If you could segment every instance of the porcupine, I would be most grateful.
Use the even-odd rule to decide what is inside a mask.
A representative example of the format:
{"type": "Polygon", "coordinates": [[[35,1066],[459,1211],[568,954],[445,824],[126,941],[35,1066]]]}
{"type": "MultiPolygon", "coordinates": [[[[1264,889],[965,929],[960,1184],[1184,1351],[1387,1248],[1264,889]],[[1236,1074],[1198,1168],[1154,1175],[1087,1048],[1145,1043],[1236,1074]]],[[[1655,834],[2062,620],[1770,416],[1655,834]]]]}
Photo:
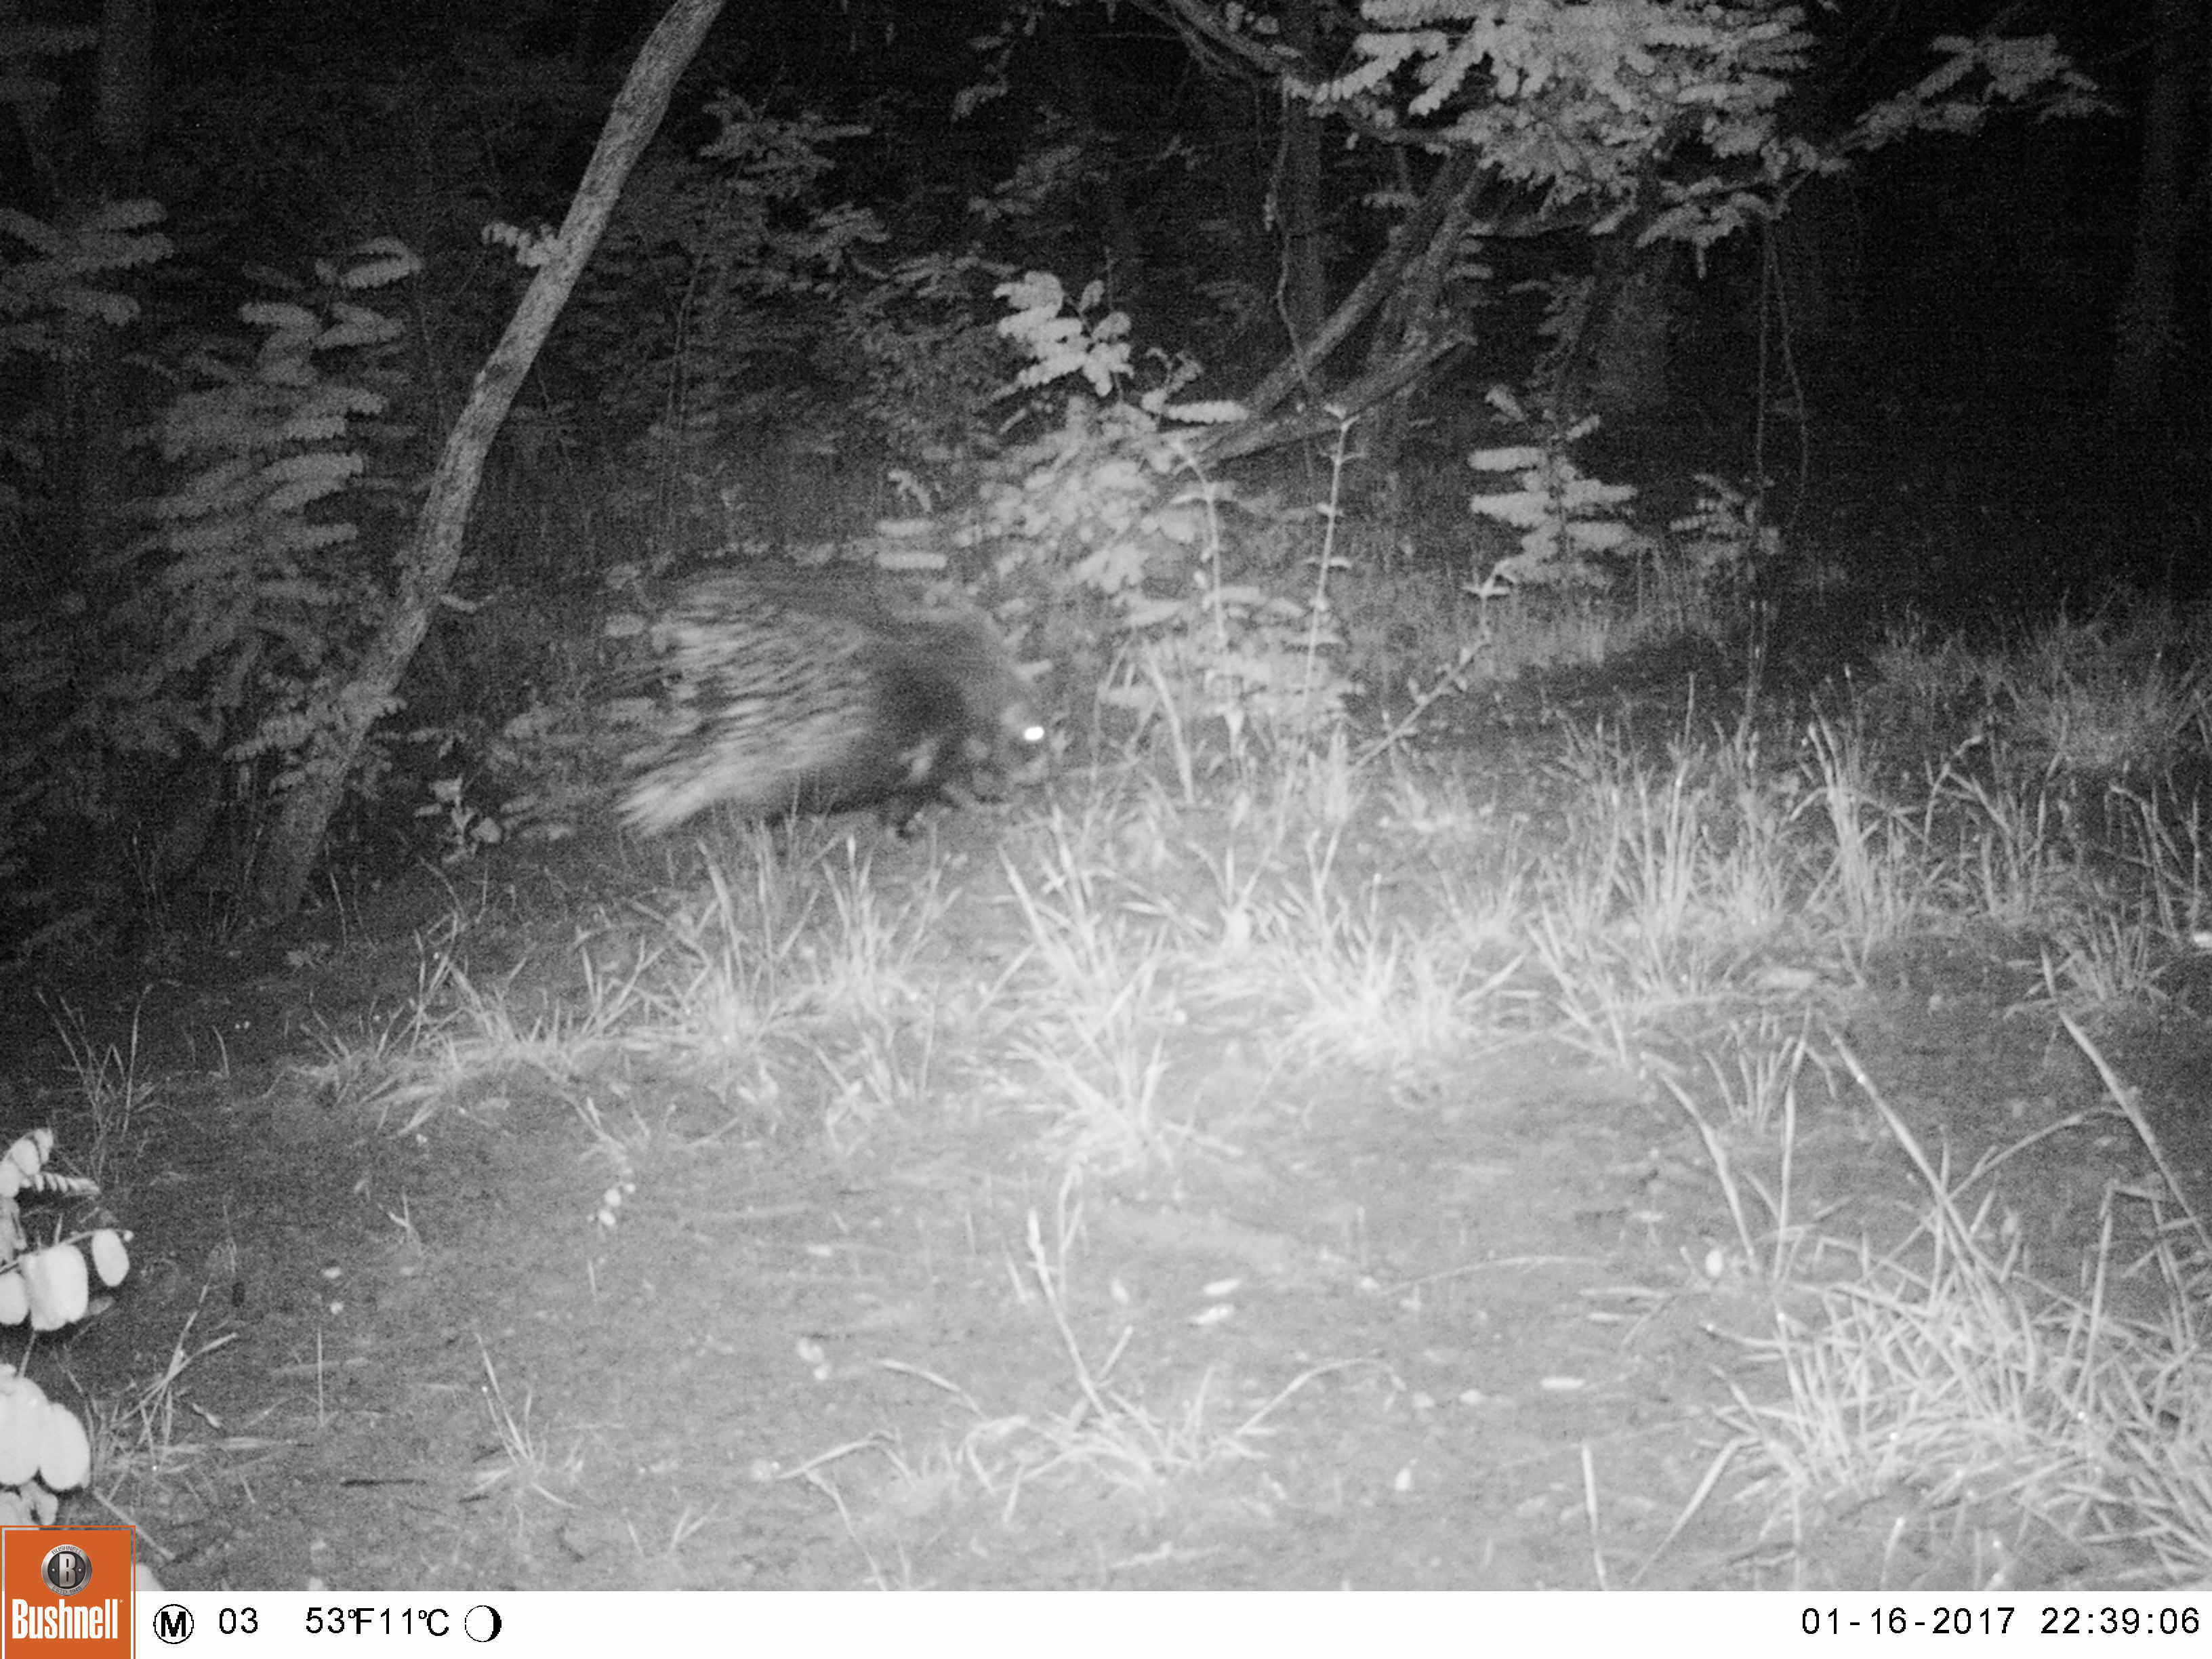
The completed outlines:
{"type": "Polygon", "coordinates": [[[637,759],[621,811],[629,826],[649,834],[665,830],[720,802],[757,818],[792,813],[826,814],[875,805],[899,834],[929,802],[994,796],[1033,765],[1045,738],[1006,643],[982,614],[909,604],[879,582],[826,573],[728,570],[690,580],[652,629],[668,699],[659,744],[637,759]]]}

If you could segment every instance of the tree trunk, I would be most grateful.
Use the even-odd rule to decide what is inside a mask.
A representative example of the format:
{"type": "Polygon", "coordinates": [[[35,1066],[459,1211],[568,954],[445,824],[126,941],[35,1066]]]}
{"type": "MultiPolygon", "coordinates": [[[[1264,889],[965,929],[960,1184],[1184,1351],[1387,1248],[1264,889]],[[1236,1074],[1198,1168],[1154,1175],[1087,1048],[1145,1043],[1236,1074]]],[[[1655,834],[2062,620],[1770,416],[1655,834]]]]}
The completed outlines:
{"type": "MultiPolygon", "coordinates": [[[[1477,215],[1481,196],[1479,174],[1474,187],[1459,191],[1449,199],[1442,219],[1416,267],[1389,301],[1369,354],[1370,372],[1381,372],[1392,363],[1433,358],[1444,330],[1440,325],[1443,290],[1477,215]]],[[[1400,460],[1416,386],[1411,385],[1381,405],[1367,434],[1364,458],[1372,474],[1383,482],[1385,527],[1394,538],[1405,513],[1400,460]]]]}
{"type": "MultiPolygon", "coordinates": [[[[112,553],[119,540],[116,519],[135,492],[125,473],[125,432],[131,416],[120,362],[126,343],[121,331],[86,320],[77,334],[82,351],[69,404],[74,424],[75,569],[94,568],[112,553]]],[[[100,157],[97,182],[88,193],[91,201],[126,198],[137,192],[150,124],[153,25],[151,0],[103,0],[96,64],[95,135],[100,157]]],[[[147,285],[142,273],[130,278],[131,292],[142,295],[147,285]]]]}
{"type": "Polygon", "coordinates": [[[1083,14],[1073,14],[1052,33],[1054,82],[1066,105],[1081,153],[1082,187],[1090,216],[1103,231],[1099,253],[1101,273],[1108,283],[1109,305],[1121,307],[1134,299],[1133,285],[1144,266],[1145,248],[1130,213],[1122,184],[1121,161],[1109,135],[1099,125],[1093,83],[1097,45],[1079,33],[1083,14]]]}
{"type": "Polygon", "coordinates": [[[2192,70],[2202,70],[2202,59],[2190,52],[2195,31],[2190,0],[2154,0],[2154,70],[2145,103],[2131,264],[2118,309],[2111,401],[2115,424],[2123,434],[2148,435],[2157,430],[2165,412],[2166,380],[2178,336],[2177,301],[2182,242],[2185,233],[2184,158],[2190,122],[2192,70]]]}
{"type": "Polygon", "coordinates": [[[1662,405],[1667,398],[1670,346],[1674,321],[1677,245],[1664,240],[1639,248],[1630,244],[1624,234],[1601,249],[1599,290],[1593,302],[1593,325],[1578,366],[1572,408],[1611,416],[1641,414],[1662,405]]]}
{"type": "MultiPolygon", "coordinates": [[[[1275,207],[1284,240],[1281,285],[1283,312],[1292,351],[1302,351],[1318,333],[1325,313],[1326,289],[1319,204],[1321,194],[1320,121],[1310,101],[1285,94],[1281,98],[1282,139],[1275,207]]],[[[1284,40],[1302,64],[1316,63],[1316,32],[1314,0],[1288,0],[1283,16],[1284,40]]]]}
{"type": "Polygon", "coordinates": [[[529,368],[605,228],[627,177],[662,120],[678,80],[725,0],[677,0],[647,42],[612,109],[549,259],[530,283],[503,337],[478,374],[431,480],[418,530],[401,562],[389,619],[368,648],[341,702],[340,762],[315,773],[281,802],[255,884],[255,903],[264,917],[289,915],[303,897],[328,828],[374,722],[370,711],[387,704],[428,629],[459,561],[465,529],[486,453],[529,368]]]}
{"type": "Polygon", "coordinates": [[[1309,340],[1300,345],[1241,400],[1253,416],[1265,416],[1297,389],[1308,384],[1319,368],[1365,318],[1389,298],[1411,260],[1431,247],[1441,225],[1455,205],[1480,187],[1481,164],[1471,151],[1461,150],[1446,156],[1415,210],[1395,234],[1388,250],[1309,340]]]}
{"type": "Polygon", "coordinates": [[[107,186],[121,197],[137,192],[150,126],[154,28],[154,0],[103,0],[100,30],[96,118],[98,142],[108,165],[107,186]]]}

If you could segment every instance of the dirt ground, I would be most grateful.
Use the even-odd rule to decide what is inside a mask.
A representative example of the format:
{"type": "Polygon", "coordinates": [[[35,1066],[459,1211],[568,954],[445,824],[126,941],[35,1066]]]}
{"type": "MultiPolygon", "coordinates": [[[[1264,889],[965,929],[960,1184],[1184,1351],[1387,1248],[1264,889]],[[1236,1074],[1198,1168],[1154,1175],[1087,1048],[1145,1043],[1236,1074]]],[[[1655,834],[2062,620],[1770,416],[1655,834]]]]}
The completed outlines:
{"type": "MultiPolygon", "coordinates": [[[[524,1068],[453,1089],[404,1135],[405,1112],[332,1082],[324,1033],[373,1031],[420,990],[428,939],[455,907],[447,878],[422,875],[276,936],[9,998],[8,1133],[50,1119],[81,1157],[96,1133],[58,1032],[76,1019],[82,1045],[135,1047],[136,1108],[103,1150],[107,1207],[136,1233],[134,1273],[103,1312],[33,1357],[51,1388],[102,1425],[103,1468],[66,1515],[133,1522],[164,1581],[182,1589],[1062,1588],[2027,1588],[2121,1582],[2140,1559],[2017,1517],[1996,1493],[1931,1503],[1910,1484],[1780,1520],[1718,1412],[1778,1387],[1748,1343],[1773,1328],[1775,1295],[1742,1269],[1710,1153],[1652,1058],[1633,1075],[1531,1019],[1425,1068],[1288,1063],[1277,1030],[1229,1006],[1193,1019],[1160,1049],[1176,1155],[1137,1173],[1071,1175],[1018,1087],[939,1066],[906,1110],[838,1134],[825,1090],[711,1089],[617,1057],[575,1076],[524,1068]]],[[[2004,1194],[2033,1243],[2063,1253],[2094,1232],[2100,1199],[2143,1161],[2089,1064],[2018,1008],[2034,967],[1964,946],[1801,971],[1782,1000],[1844,1033],[1900,1116],[1958,1161],[2051,1128],[2007,1165],[2004,1194]]],[[[943,859],[859,825],[879,892],[938,871],[941,994],[990,981],[1014,951],[996,814],[947,823],[943,859]]],[[[1799,1213],[1876,1231],[1911,1214],[1913,1172],[1849,1079],[1808,1077],[1794,1152],[1799,1213]]],[[[501,854],[480,890],[508,896],[453,947],[483,983],[561,985],[564,922],[529,896],[592,879],[588,852],[501,854]]],[[[2193,1026],[2144,1026],[2112,1039],[2185,1175],[2207,1191],[2209,1065],[2193,1026]]]]}

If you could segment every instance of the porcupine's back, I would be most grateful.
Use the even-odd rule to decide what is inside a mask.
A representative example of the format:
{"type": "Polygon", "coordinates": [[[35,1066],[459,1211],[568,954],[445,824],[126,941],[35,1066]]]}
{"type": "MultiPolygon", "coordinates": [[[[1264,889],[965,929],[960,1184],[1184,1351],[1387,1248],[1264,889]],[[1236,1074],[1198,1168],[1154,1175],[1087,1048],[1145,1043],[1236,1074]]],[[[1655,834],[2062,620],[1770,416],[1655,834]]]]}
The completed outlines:
{"type": "Polygon", "coordinates": [[[662,741],[639,759],[622,811],[632,827],[649,833],[666,830],[720,802],[755,817],[879,806],[900,830],[929,800],[992,794],[1027,769],[1042,748],[1042,731],[1030,711],[1027,690],[1002,641],[982,615],[902,605],[889,590],[861,580],[801,573],[723,572],[688,583],[653,629],[671,699],[662,741]]]}

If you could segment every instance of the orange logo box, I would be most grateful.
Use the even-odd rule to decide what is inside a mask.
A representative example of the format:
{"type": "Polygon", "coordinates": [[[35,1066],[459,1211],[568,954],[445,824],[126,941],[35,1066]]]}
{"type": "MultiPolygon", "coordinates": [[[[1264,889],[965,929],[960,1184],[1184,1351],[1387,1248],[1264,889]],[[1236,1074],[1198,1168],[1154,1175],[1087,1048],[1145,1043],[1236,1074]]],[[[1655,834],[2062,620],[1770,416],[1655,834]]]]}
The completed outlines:
{"type": "Polygon", "coordinates": [[[132,1651],[134,1531],[128,1528],[0,1528],[0,1659],[128,1659],[132,1651]]]}

